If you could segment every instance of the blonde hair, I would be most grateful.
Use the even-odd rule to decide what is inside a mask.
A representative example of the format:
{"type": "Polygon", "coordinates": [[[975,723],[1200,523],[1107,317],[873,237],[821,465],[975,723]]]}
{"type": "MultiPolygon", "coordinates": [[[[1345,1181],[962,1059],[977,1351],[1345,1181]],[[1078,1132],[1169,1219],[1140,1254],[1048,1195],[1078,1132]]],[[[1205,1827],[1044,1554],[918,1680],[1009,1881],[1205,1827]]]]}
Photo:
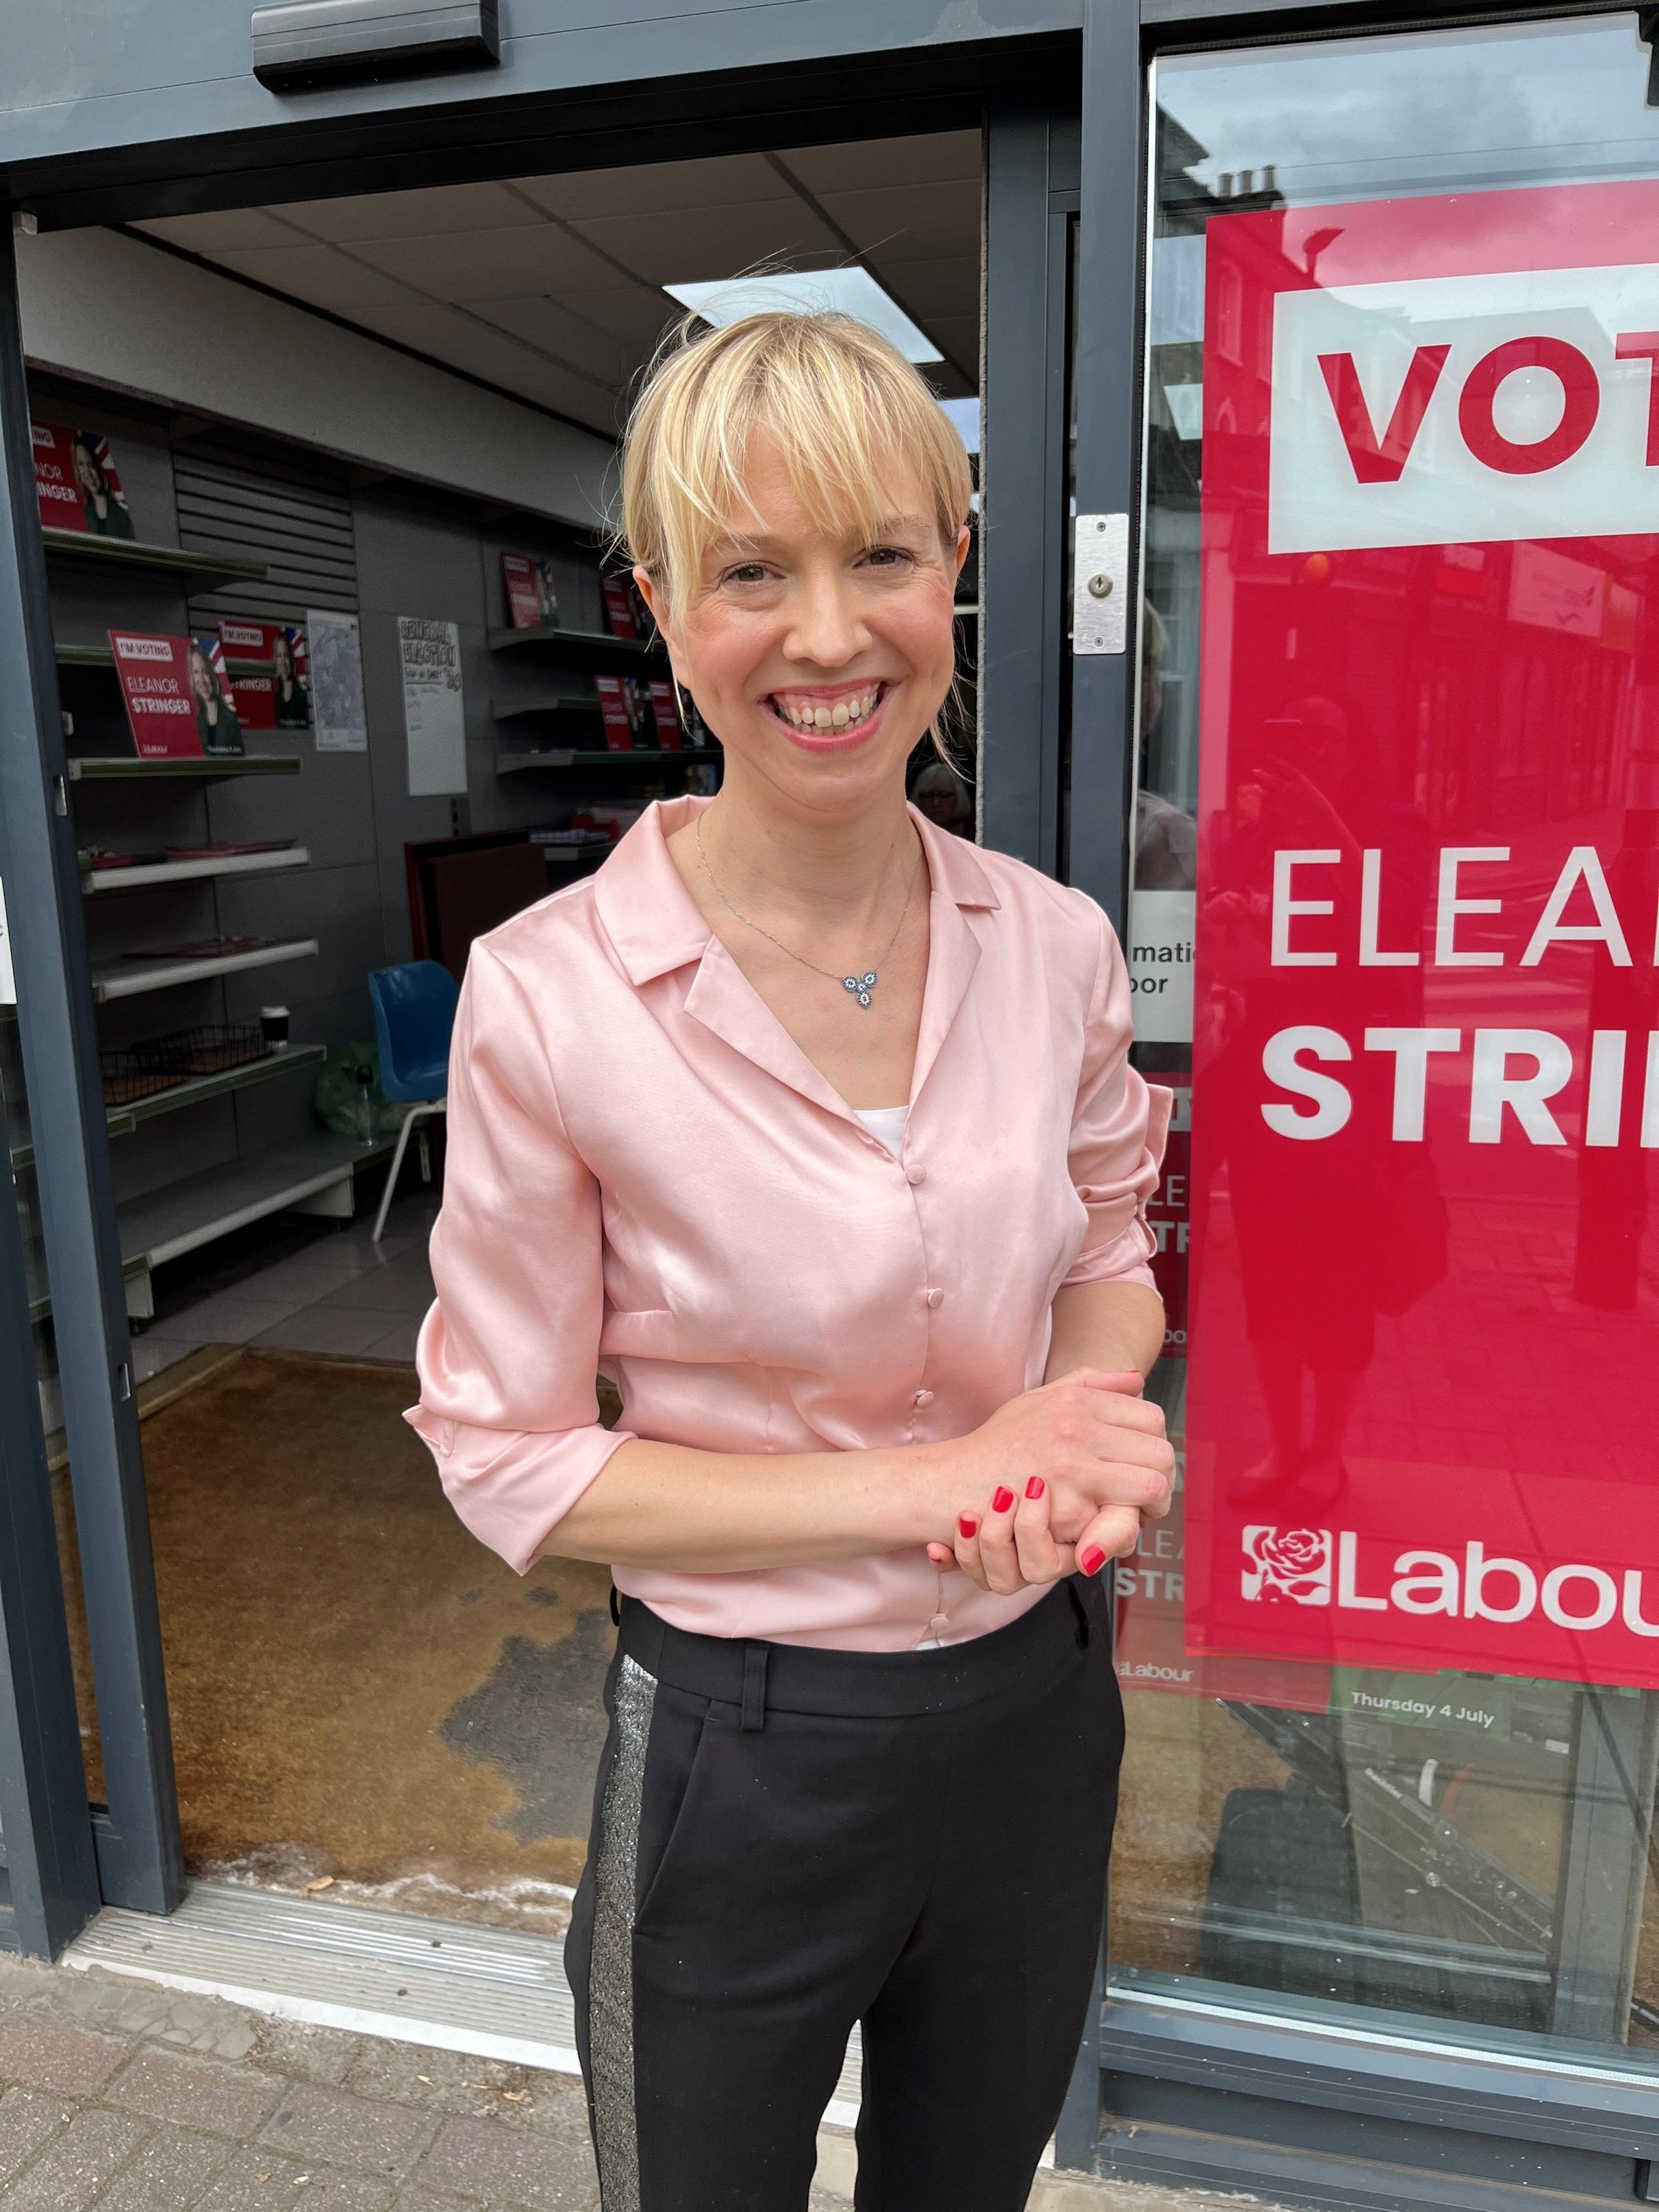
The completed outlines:
{"type": "Polygon", "coordinates": [[[972,474],[962,441],[922,377],[886,338],[843,313],[771,313],[753,314],[702,335],[695,316],[684,322],[659,351],[632,410],[622,456],[622,539],[627,552],[663,592],[671,612],[686,604],[710,543],[742,520],[747,447],[757,428],[775,440],[793,490],[816,524],[839,533],[875,530],[885,509],[884,479],[896,455],[915,464],[937,517],[942,544],[951,548],[970,508],[972,474]]]}

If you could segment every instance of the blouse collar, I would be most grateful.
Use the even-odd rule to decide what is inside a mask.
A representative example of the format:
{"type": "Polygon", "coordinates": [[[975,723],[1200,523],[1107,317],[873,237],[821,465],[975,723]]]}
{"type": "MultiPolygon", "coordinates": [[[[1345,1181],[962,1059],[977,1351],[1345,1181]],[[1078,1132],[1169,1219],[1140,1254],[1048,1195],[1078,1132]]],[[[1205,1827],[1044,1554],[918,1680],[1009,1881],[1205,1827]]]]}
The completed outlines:
{"type": "MultiPolygon", "coordinates": [[[[702,957],[714,937],[708,925],[688,891],[667,846],[667,840],[713,802],[708,798],[684,797],[653,803],[623,838],[594,876],[594,899],[600,920],[629,978],[636,987],[702,957]]],[[[942,830],[912,806],[907,809],[920,836],[935,898],[941,895],[959,909],[995,909],[1000,902],[970,842],[942,830]]]]}
{"type": "MultiPolygon", "coordinates": [[[[625,972],[635,988],[696,961],[699,965],[684,1001],[687,1013],[758,1066],[832,1114],[851,1121],[853,1110],[790,1036],[715,936],[689,893],[667,848],[667,839],[712,801],[690,797],[653,803],[593,877],[596,909],[625,972]]],[[[971,844],[939,829],[912,806],[908,811],[921,839],[931,883],[929,957],[909,1103],[914,1105],[955,1020],[981,954],[971,915],[999,907],[999,899],[971,844]]]]}

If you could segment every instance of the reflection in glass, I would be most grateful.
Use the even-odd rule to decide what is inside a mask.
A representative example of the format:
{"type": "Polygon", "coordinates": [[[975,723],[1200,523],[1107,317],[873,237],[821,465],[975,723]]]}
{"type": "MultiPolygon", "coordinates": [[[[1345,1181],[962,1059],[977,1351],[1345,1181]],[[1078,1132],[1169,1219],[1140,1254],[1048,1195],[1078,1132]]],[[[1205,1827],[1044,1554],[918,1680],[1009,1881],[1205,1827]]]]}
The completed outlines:
{"type": "MultiPolygon", "coordinates": [[[[1152,1218],[1170,1330],[1151,1386],[1184,1445],[1189,1358],[1207,1376],[1202,1316],[1226,1298],[1228,1420],[1215,1476],[1258,1530],[1243,1577],[1295,1603],[1330,1583],[1332,1531],[1353,1525],[1356,1474],[1388,1461],[1417,1376],[1455,1411],[1401,1480],[1453,1482],[1468,1467],[1651,1482],[1650,1441],[1582,1471],[1583,1394],[1615,1407],[1651,1358],[1659,1272],[1650,1215],[1655,1149],[1588,1139],[1591,1038],[1659,1030],[1651,931],[1659,891],[1659,540],[1617,532],[1565,544],[1487,525],[1455,543],[1364,544],[1333,526],[1295,562],[1206,559],[1204,377],[1212,371],[1211,436],[1246,441],[1275,372],[1275,330],[1250,253],[1288,255],[1297,313],[1322,313],[1345,283],[1343,204],[1515,187],[1486,204],[1492,268],[1569,268],[1574,240],[1539,185],[1659,176],[1659,116],[1645,106],[1649,56],[1631,15],[1186,58],[1158,65],[1139,734],[1130,931],[1139,1066],[1177,1091],[1175,1129],[1152,1218]],[[1542,916],[1578,846],[1595,847],[1611,904],[1646,937],[1627,964],[1609,956],[1595,880],[1570,884],[1553,917],[1579,929],[1505,984],[1514,1024],[1560,1037],[1571,1076],[1516,1058],[1495,1079],[1534,1079],[1541,1178],[1536,1202],[1517,1212],[1486,1144],[1471,1141],[1471,1033],[1486,977],[1437,964],[1433,922],[1447,847],[1507,852],[1461,888],[1504,896],[1504,918],[1460,913],[1456,948],[1518,963],[1515,915],[1542,916]],[[1311,903],[1303,946],[1369,946],[1362,1018],[1376,1031],[1461,1034],[1457,1053],[1383,1043],[1343,1071],[1356,1139],[1409,1123],[1421,1072],[1422,1139],[1370,1146],[1382,1169],[1360,1181],[1336,1146],[1294,1144],[1294,1172],[1259,1173],[1263,1038],[1309,1021],[1341,1028],[1352,962],[1328,979],[1275,961],[1274,854],[1322,855],[1291,884],[1311,903]],[[1197,929],[1200,965],[1189,1015],[1170,980],[1197,929]],[[1547,1413],[1517,1442],[1507,1407],[1535,1391],[1547,1413]],[[1218,217],[1265,217],[1217,260],[1218,217]],[[1196,1318],[1187,1296],[1192,1249],[1211,1270],[1196,1318]],[[1210,1114],[1192,1125],[1194,1031],[1210,1114]],[[1546,1346],[1547,1374],[1513,1370],[1519,1345],[1546,1346]]],[[[1659,1698],[1639,1690],[1469,1672],[1459,1617],[1425,1610],[1412,1666],[1345,1666],[1317,1644],[1318,1598],[1280,1653],[1192,1650],[1185,1496],[1119,1576],[1120,1663],[1131,1722],[1113,1889],[1112,1967],[1117,1987],[1442,2024],[1584,2057],[1659,2049],[1659,1882],[1652,1833],[1659,1698]]],[[[1395,349],[1387,406],[1333,367],[1296,395],[1309,420],[1346,422],[1355,473],[1388,471],[1403,440],[1443,489],[1450,467],[1428,389],[1417,426],[1406,390],[1424,341],[1398,289],[1371,304],[1395,349]]],[[[1534,366],[1500,364],[1486,400],[1494,439],[1547,442],[1573,394],[1534,366]]],[[[1599,1046],[1604,1124],[1617,1054],[1599,1046]]]]}

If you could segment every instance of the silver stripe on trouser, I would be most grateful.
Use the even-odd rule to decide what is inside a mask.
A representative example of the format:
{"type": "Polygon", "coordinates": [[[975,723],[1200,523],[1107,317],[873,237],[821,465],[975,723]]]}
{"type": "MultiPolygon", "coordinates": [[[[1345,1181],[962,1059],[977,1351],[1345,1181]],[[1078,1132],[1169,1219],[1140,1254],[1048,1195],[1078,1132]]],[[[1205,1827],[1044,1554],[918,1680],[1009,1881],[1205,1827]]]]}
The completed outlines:
{"type": "Polygon", "coordinates": [[[657,1684],[631,1656],[623,1656],[613,1692],[614,1756],[604,1793],[594,1881],[589,1996],[589,2038],[595,2145],[600,2180],[602,2212],[640,2212],[641,2197],[635,2077],[633,1959],[638,1850],[645,1768],[657,1684]]]}

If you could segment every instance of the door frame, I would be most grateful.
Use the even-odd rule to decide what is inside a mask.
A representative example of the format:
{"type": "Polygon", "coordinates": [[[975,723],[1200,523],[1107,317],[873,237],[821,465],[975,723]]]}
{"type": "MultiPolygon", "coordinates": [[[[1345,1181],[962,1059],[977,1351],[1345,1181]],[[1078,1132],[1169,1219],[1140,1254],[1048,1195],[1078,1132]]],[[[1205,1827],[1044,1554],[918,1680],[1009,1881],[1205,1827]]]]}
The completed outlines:
{"type": "MultiPolygon", "coordinates": [[[[11,892],[27,1090],[34,1106],[37,1162],[108,1807],[92,1816],[104,1901],[158,1914],[174,1911],[185,1892],[155,1575],[42,544],[35,507],[14,234],[17,222],[120,223],[169,209],[507,174],[541,160],[551,170],[617,163],[638,153],[639,108],[679,109],[678,156],[979,125],[988,133],[986,324],[1009,336],[982,366],[983,459],[994,470],[999,533],[983,557],[996,574],[994,592],[981,571],[981,789],[993,840],[1053,874],[1060,864],[1059,779],[1066,718],[1058,603],[1063,532],[1067,223],[1076,204],[1075,38],[1056,39],[1050,28],[995,41],[994,67],[981,46],[836,56],[818,66],[809,85],[799,70],[750,67],[727,85],[646,81],[632,88],[624,123],[615,94],[578,100],[586,128],[572,131],[568,101],[499,102],[511,137],[478,143],[477,119],[490,102],[467,110],[416,106],[334,122],[320,143],[316,122],[295,118],[235,150],[206,185],[159,166],[156,149],[41,166],[13,179],[16,216],[0,242],[0,473],[9,519],[0,587],[0,805],[10,835],[0,851],[0,873],[11,892]]],[[[207,137],[181,147],[180,159],[198,161],[207,137]]],[[[752,55],[752,25],[730,27],[752,55]]]]}
{"type": "MultiPolygon", "coordinates": [[[[0,872],[7,888],[20,1028],[34,1150],[107,1802],[91,1817],[103,1899],[155,1912],[173,1910],[184,1893],[159,1626],[102,1091],[40,530],[38,516],[12,226],[0,234],[0,468],[5,483],[5,529],[0,539],[0,872]]],[[[17,1530],[20,1564],[64,1600],[48,1516],[17,1530]]],[[[14,1446],[31,1465],[34,1447],[27,1418],[14,1446]]],[[[28,1398],[35,1399],[31,1348],[28,1398]]]]}

